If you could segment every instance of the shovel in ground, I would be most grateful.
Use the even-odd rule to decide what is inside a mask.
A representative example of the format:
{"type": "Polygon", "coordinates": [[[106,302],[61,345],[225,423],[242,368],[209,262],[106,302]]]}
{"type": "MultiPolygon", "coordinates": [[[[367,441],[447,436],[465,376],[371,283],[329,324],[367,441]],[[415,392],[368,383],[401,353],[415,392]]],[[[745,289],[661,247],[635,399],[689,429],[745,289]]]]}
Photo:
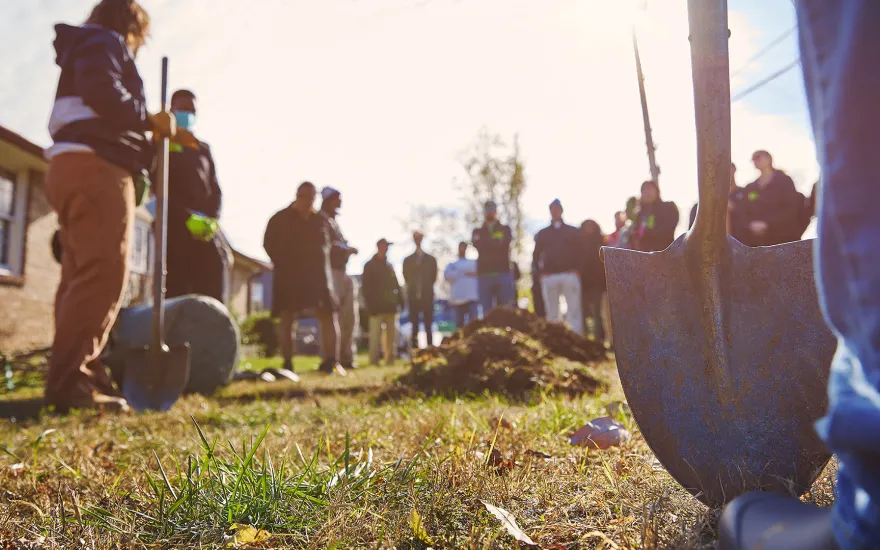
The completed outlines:
{"type": "MultiPolygon", "coordinates": [[[[160,142],[155,186],[156,206],[153,286],[153,315],[151,344],[145,347],[132,349],[126,358],[123,380],[123,395],[135,411],[169,409],[184,391],[189,377],[189,364],[190,352],[188,343],[170,347],[165,344],[164,321],[167,232],[167,205],[169,140],[165,138],[160,142]]],[[[162,111],[167,108],[167,83],[168,57],[162,59],[162,111]]]]}
{"type": "Polygon", "coordinates": [[[648,254],[612,248],[603,249],[619,373],[628,401],[642,434],[663,465],[678,482],[703,501],[716,506],[749,489],[761,488],[802,494],[808,488],[831,456],[814,432],[813,423],[825,413],[828,370],[836,342],[822,320],[814,283],[811,242],[805,241],[764,248],[748,248],[726,235],[728,182],[730,177],[730,97],[726,0],[688,0],[696,118],[699,194],[699,208],[693,229],[662,252],[648,254]]]}

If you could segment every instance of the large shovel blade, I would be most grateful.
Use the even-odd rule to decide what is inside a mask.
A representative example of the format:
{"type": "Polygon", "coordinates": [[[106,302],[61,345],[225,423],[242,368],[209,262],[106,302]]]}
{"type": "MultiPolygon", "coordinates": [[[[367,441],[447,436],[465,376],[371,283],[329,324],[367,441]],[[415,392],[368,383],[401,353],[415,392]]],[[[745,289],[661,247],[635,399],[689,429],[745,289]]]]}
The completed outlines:
{"type": "Polygon", "coordinates": [[[829,365],[835,350],[835,340],[821,317],[813,274],[811,242],[805,241],[765,248],[749,248],[728,237],[719,296],[709,296],[696,239],[688,245],[688,233],[664,251],[650,254],[610,248],[604,250],[617,362],[622,385],[641,432],[661,463],[680,484],[707,504],[719,505],[750,489],[759,488],[804,493],[831,457],[814,431],[813,423],[825,413],[829,365]]]}
{"type": "Polygon", "coordinates": [[[124,397],[135,411],[142,412],[147,410],[166,411],[182,396],[188,382],[190,373],[190,347],[187,343],[170,347],[162,345],[158,362],[150,346],[131,350],[127,356],[124,373],[123,390],[124,397]]]}

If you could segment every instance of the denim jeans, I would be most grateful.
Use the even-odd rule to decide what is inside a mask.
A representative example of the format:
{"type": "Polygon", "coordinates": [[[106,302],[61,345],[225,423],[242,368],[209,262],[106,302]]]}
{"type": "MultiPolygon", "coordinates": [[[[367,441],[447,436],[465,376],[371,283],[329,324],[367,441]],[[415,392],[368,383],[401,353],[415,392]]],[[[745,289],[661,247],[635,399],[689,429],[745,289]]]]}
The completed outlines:
{"type": "Polygon", "coordinates": [[[479,276],[479,297],[483,316],[487,315],[490,311],[496,307],[508,306],[511,307],[516,305],[516,293],[515,284],[512,272],[479,276]]]}
{"type": "Polygon", "coordinates": [[[472,301],[461,304],[457,304],[453,306],[455,314],[456,325],[456,329],[460,329],[467,324],[475,320],[479,317],[479,307],[477,301],[472,301]]]}
{"type": "Polygon", "coordinates": [[[829,411],[816,425],[819,433],[841,463],[832,518],[836,538],[842,550],[880,548],[880,366],[880,219],[876,207],[880,185],[880,154],[877,149],[880,122],[880,73],[877,69],[880,58],[880,0],[799,0],[797,5],[801,54],[807,93],[822,175],[818,204],[817,279],[824,314],[839,342],[829,381],[829,411]]]}

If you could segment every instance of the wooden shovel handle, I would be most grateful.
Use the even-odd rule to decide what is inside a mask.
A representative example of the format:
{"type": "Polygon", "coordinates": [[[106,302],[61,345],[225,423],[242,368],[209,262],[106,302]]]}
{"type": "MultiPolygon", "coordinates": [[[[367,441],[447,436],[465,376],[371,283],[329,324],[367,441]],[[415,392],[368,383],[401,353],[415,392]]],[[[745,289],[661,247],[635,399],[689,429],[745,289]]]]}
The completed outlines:
{"type": "Polygon", "coordinates": [[[713,256],[713,249],[726,248],[727,205],[729,190],[731,159],[731,127],[728,43],[729,39],[727,8],[727,0],[688,0],[697,146],[699,197],[697,214],[691,236],[703,250],[713,256]]]}

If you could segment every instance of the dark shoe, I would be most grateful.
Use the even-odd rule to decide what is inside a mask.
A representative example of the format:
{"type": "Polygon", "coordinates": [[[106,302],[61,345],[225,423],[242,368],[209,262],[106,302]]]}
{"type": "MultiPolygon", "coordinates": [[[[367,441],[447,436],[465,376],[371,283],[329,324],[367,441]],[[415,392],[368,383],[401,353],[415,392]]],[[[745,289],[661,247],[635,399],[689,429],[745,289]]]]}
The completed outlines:
{"type": "Polygon", "coordinates": [[[765,492],[751,492],[738,497],[726,506],[719,523],[720,537],[717,550],[838,550],[832,532],[830,509],[810,505],[788,496],[765,492]]]}

